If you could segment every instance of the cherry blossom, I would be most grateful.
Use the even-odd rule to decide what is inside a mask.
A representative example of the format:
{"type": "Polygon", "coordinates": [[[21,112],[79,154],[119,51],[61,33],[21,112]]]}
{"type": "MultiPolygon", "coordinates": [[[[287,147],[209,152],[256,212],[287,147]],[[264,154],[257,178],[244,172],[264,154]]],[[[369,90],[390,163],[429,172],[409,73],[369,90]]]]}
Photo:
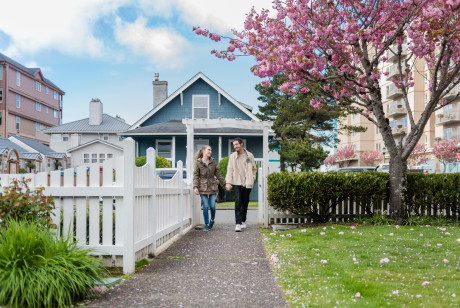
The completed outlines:
{"type": "Polygon", "coordinates": [[[433,147],[432,151],[434,156],[443,164],[444,168],[443,167],[443,172],[445,172],[447,164],[451,163],[456,161],[457,154],[460,153],[460,146],[457,141],[453,140],[444,140],[435,144],[433,147]]]}
{"type": "Polygon", "coordinates": [[[430,284],[430,282],[429,281],[425,281],[424,282],[423,281],[421,285],[423,286],[426,286],[430,284]]]}

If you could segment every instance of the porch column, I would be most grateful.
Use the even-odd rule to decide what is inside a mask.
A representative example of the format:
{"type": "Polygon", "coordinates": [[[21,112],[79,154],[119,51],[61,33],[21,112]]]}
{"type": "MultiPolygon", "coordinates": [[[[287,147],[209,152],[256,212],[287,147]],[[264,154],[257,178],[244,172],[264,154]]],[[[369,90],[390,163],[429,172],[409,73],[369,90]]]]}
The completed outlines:
{"type": "Polygon", "coordinates": [[[171,168],[176,168],[176,137],[174,136],[172,136],[171,148],[172,164],[171,168]]]}
{"type": "Polygon", "coordinates": [[[219,136],[218,143],[218,160],[219,162],[222,158],[222,138],[223,137],[219,136]]]}

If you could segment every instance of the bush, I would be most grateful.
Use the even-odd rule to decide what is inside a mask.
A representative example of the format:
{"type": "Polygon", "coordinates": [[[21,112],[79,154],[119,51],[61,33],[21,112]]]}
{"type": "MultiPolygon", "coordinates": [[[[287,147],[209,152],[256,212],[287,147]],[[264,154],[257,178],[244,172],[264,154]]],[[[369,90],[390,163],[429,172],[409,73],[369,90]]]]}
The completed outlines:
{"type": "MultiPolygon", "coordinates": [[[[171,168],[171,166],[170,162],[166,160],[166,159],[160,156],[156,156],[156,168],[171,168]]],[[[135,158],[135,165],[138,167],[140,167],[146,164],[146,156],[140,156],[135,158]]]]}
{"type": "Polygon", "coordinates": [[[24,174],[27,173],[27,170],[23,168],[20,168],[19,171],[20,174],[24,174]]]}
{"type": "Polygon", "coordinates": [[[102,263],[99,259],[86,255],[87,251],[76,246],[76,242],[70,242],[70,240],[55,240],[52,232],[48,229],[40,228],[35,222],[19,221],[8,221],[8,229],[0,229],[0,306],[15,307],[69,307],[73,302],[84,298],[96,284],[100,283],[104,276],[102,263]]]}
{"type": "Polygon", "coordinates": [[[9,186],[2,188],[4,189],[2,193],[0,193],[0,226],[6,227],[6,220],[13,220],[17,221],[22,220],[31,221],[35,221],[39,226],[48,227],[52,226],[51,212],[54,208],[54,198],[50,196],[44,196],[43,193],[44,188],[38,188],[34,191],[30,190],[28,184],[30,180],[25,180],[19,181],[15,179],[9,186]]]}

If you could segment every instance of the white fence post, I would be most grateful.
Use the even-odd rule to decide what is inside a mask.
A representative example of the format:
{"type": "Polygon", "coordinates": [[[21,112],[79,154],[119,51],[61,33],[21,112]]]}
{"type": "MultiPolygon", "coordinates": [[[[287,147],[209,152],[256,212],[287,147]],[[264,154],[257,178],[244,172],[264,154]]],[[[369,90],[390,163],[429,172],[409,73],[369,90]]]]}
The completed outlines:
{"type": "MultiPolygon", "coordinates": [[[[123,242],[123,271],[125,274],[134,273],[135,269],[134,235],[134,214],[135,198],[134,194],[135,176],[135,160],[134,147],[135,143],[132,138],[128,137],[123,141],[124,145],[124,185],[123,208],[123,225],[124,229],[123,242]]],[[[117,216],[117,220],[121,218],[117,216]]]]}
{"type": "Polygon", "coordinates": [[[148,147],[146,154],[146,160],[148,167],[148,174],[149,182],[148,184],[152,191],[152,195],[149,199],[148,210],[149,215],[148,234],[153,237],[152,243],[149,247],[149,254],[156,255],[157,245],[156,240],[157,242],[157,201],[156,188],[157,184],[156,165],[156,152],[154,148],[148,147]]]}
{"type": "Polygon", "coordinates": [[[179,160],[177,163],[178,181],[179,179],[178,186],[180,192],[179,199],[179,207],[178,212],[180,227],[180,235],[183,235],[183,218],[184,198],[183,185],[184,181],[183,176],[183,162],[179,160]]]}
{"type": "Polygon", "coordinates": [[[258,223],[266,225],[265,221],[266,217],[265,212],[265,208],[263,184],[263,173],[262,168],[259,168],[258,172],[259,176],[258,185],[258,223]]]}

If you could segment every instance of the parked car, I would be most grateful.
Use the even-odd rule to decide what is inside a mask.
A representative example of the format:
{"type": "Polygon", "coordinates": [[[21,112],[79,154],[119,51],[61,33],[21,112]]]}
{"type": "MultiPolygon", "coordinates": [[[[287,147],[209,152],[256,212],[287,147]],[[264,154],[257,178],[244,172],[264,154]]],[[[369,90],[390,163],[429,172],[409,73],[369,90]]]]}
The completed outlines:
{"type": "Polygon", "coordinates": [[[335,171],[344,172],[356,172],[371,171],[375,171],[375,167],[348,167],[344,168],[340,168],[335,171]]]}
{"type": "Polygon", "coordinates": [[[389,171],[389,164],[387,163],[385,164],[380,164],[376,166],[378,167],[375,167],[375,171],[380,172],[384,172],[388,173],[389,171]]]}
{"type": "MultiPolygon", "coordinates": [[[[169,180],[170,179],[176,174],[177,170],[178,169],[172,168],[160,168],[156,169],[157,173],[161,179],[169,180]]],[[[187,177],[185,168],[183,171],[183,178],[185,179],[187,177]]]]}

